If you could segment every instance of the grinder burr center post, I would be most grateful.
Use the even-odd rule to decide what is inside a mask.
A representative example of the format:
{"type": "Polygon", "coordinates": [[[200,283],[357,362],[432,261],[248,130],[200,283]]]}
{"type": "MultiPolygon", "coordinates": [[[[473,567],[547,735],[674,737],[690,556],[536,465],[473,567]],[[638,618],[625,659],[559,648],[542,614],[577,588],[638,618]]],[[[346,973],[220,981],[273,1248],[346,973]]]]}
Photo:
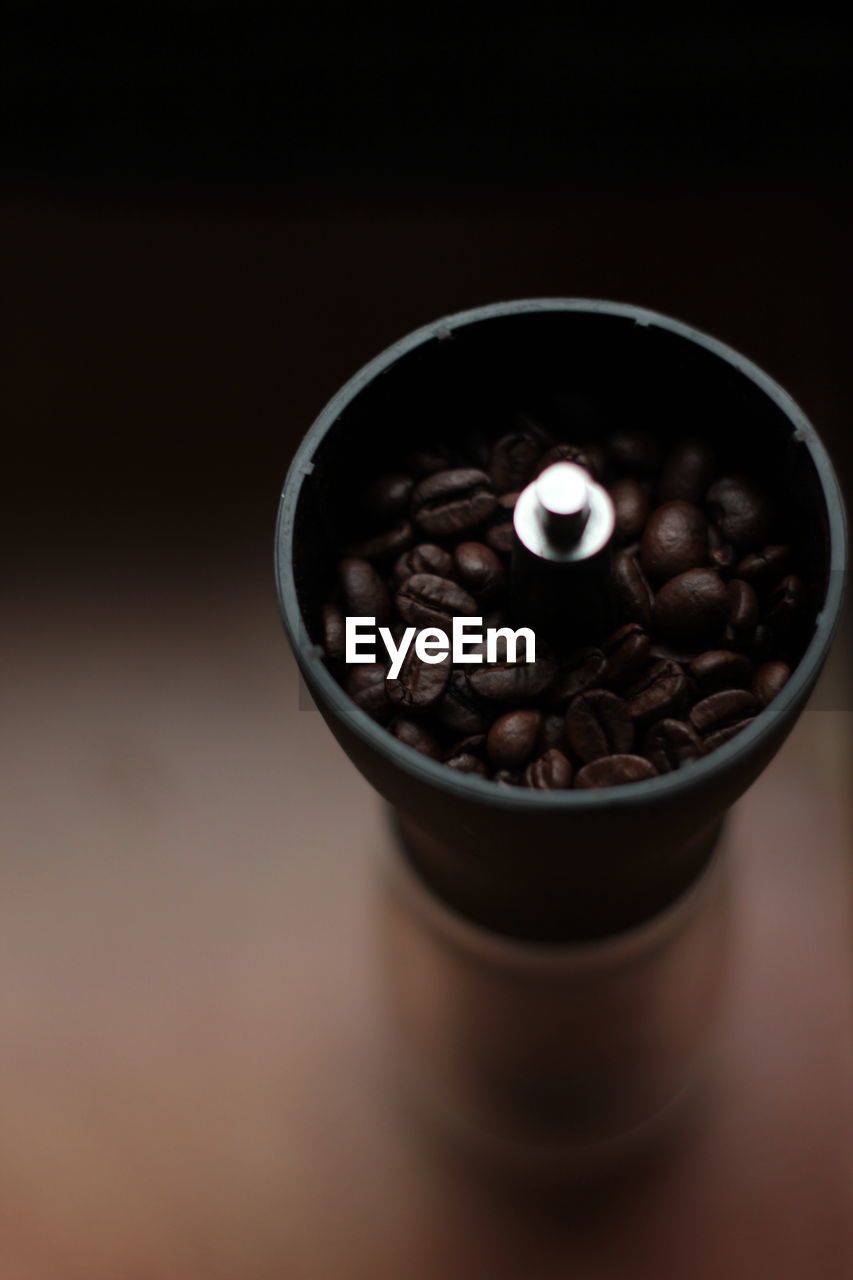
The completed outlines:
{"type": "Polygon", "coordinates": [[[608,618],[607,579],[610,564],[609,549],[616,517],[610,495],[579,465],[565,461],[552,464],[524,489],[517,500],[514,513],[514,547],[510,574],[515,622],[528,624],[548,634],[574,635],[581,643],[598,632],[608,618]]]}
{"type": "Polygon", "coordinates": [[[567,462],[555,464],[544,471],[534,485],[538,508],[537,512],[540,521],[550,541],[556,546],[564,547],[575,545],[581,537],[590,515],[590,502],[585,472],[579,466],[567,462]]]}

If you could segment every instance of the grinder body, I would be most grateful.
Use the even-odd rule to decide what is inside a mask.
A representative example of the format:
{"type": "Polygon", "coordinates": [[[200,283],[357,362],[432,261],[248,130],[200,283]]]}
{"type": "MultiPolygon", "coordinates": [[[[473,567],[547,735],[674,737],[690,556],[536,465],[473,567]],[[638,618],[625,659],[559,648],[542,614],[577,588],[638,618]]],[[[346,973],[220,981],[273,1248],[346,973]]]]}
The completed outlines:
{"type": "MultiPolygon", "coordinates": [[[[386,972],[413,1067],[427,1072],[429,1088],[474,1127],[520,1143],[592,1142],[639,1123],[676,1093],[693,1069],[725,969],[726,897],[720,834],[726,812],[768,765],[807,703],[839,623],[846,563],[846,529],[839,485],[814,428],[784,390],[737,352],[675,320],[629,305],[576,299],[535,299],[478,308],[411,333],[365,367],[332,399],[308,433],[290,468],[278,516],[276,572],[283,619],[305,682],[341,747],[393,811],[398,844],[385,904],[386,972]],[[329,670],[319,641],[321,608],[334,575],[341,530],[333,514],[344,509],[354,478],[393,444],[413,404],[434,422],[451,402],[470,412],[492,385],[495,403],[522,403],[537,387],[557,392],[567,387],[590,399],[609,388],[612,413],[634,414],[638,404],[652,405],[661,421],[699,417],[727,450],[781,492],[800,533],[821,605],[789,683],[751,725],[710,755],[663,777],[600,790],[534,791],[462,775],[409,749],[355,706],[329,670]]],[[[600,588],[609,548],[604,544],[574,578],[571,604],[553,591],[554,575],[531,562],[529,547],[515,546],[516,613],[539,610],[544,628],[599,628],[600,588]]]]}

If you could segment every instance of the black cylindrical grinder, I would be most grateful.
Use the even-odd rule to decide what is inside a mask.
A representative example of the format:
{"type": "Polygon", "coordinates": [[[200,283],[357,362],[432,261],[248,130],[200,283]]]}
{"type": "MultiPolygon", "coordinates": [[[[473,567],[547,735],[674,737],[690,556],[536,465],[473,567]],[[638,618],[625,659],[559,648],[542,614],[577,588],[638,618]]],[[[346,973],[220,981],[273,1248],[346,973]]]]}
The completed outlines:
{"type": "MultiPolygon", "coordinates": [[[[308,688],[343,749],[393,809],[406,852],[422,879],[444,902],[481,925],[517,938],[566,942],[606,936],[640,923],[673,902],[701,873],[713,853],[724,814],[765,768],[796,722],[817,679],[839,621],[847,538],[841,496],[833,468],[812,425],[783,389],[741,354],[679,322],[630,305],[574,299],[537,299],[491,305],[444,319],[403,338],[363,368],[334,396],[307,433],[288,473],[278,514],[276,574],[284,623],[308,688]],[[691,767],[643,782],[596,791],[532,791],[460,774],[404,746],[352,702],[326,666],[320,642],[322,605],[333,582],[351,493],[360,476],[369,479],[379,454],[399,448],[401,432],[422,446],[435,423],[458,422],[460,433],[501,405],[525,405],[538,396],[568,394],[581,406],[606,401],[610,421],[634,422],[644,414],[669,442],[701,423],[742,469],[759,473],[796,523],[820,604],[790,682],[740,735],[691,767]]],[[[598,428],[592,418],[584,426],[593,439],[598,428]]]]}

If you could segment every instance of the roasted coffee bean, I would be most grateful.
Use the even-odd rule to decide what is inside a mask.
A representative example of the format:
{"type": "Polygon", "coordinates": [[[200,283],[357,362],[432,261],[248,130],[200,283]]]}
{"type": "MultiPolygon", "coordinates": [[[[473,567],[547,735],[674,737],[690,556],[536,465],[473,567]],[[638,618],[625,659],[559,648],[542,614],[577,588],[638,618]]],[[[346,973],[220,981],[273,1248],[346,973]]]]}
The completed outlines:
{"type": "Polygon", "coordinates": [[[658,442],[650,432],[639,430],[622,430],[612,434],[607,443],[607,450],[611,461],[618,469],[633,473],[647,473],[655,470],[661,463],[661,450],[658,442]]]}
{"type": "Polygon", "coordinates": [[[706,644],[720,634],[727,619],[729,604],[726,588],[716,571],[706,568],[695,568],[682,573],[666,582],[656,595],[652,612],[653,624],[664,638],[674,643],[706,644]]]}
{"type": "Polygon", "coordinates": [[[549,691],[549,703],[555,707],[563,707],[580,692],[600,685],[605,664],[604,652],[596,647],[587,647],[573,652],[561,663],[555,680],[549,691]]]}
{"type": "Polygon", "coordinates": [[[750,584],[741,579],[733,579],[726,584],[730,604],[729,623],[735,632],[751,632],[758,623],[759,615],[759,605],[758,598],[754,589],[750,584]]]}
{"type": "MultiPolygon", "coordinates": [[[[541,695],[553,681],[557,671],[556,663],[551,657],[539,652],[535,662],[527,663],[522,660],[513,663],[500,658],[497,662],[472,666],[468,679],[473,691],[490,702],[502,702],[512,705],[527,701],[541,695]]],[[[518,655],[523,660],[523,652],[518,655]]]]}
{"type": "Polygon", "coordinates": [[[700,503],[714,477],[715,457],[713,449],[702,440],[687,439],[675,445],[668,455],[661,477],[659,488],[660,501],[667,502],[678,499],[691,503],[700,503]]]}
{"type": "Polygon", "coordinates": [[[512,522],[502,522],[491,527],[484,533],[484,539],[488,546],[497,553],[506,556],[512,552],[514,539],[514,530],[512,522]]]}
{"type": "Polygon", "coordinates": [[[540,753],[552,748],[560,749],[564,754],[568,752],[568,743],[565,732],[565,717],[562,713],[553,712],[543,715],[537,746],[540,753]]]}
{"type": "Polygon", "coordinates": [[[650,637],[643,627],[636,623],[629,623],[616,631],[603,642],[602,649],[605,659],[600,681],[602,685],[618,689],[623,687],[637,679],[646,666],[650,650],[650,637]]]}
{"type": "Polygon", "coordinates": [[[644,571],[653,581],[664,582],[686,571],[705,565],[709,556],[707,519],[699,506],[680,500],[673,500],[657,508],[646,523],[641,542],[640,558],[644,571]]]}
{"type": "Polygon", "coordinates": [[[333,660],[343,660],[345,655],[345,621],[343,613],[334,604],[328,603],[323,606],[322,616],[323,628],[323,647],[327,657],[333,660]]]}
{"type": "Polygon", "coordinates": [[[433,705],[443,694],[449,682],[452,667],[450,652],[438,663],[426,663],[416,654],[416,637],[414,637],[396,678],[388,678],[388,694],[392,702],[401,707],[416,710],[423,710],[433,705]]]}
{"type": "Polygon", "coordinates": [[[386,586],[374,567],[364,558],[348,557],[340,562],[338,570],[342,590],[345,613],[349,616],[367,616],[375,618],[377,625],[383,625],[391,620],[391,603],[386,586]]]}
{"type": "Polygon", "coordinates": [[[707,735],[703,740],[706,753],[716,750],[752,724],[756,717],[752,716],[726,726],[707,735]]]}
{"type": "Polygon", "coordinates": [[[489,472],[496,493],[509,493],[513,490],[520,491],[538,473],[538,461],[545,449],[551,448],[553,437],[542,424],[529,413],[521,412],[516,415],[515,429],[501,436],[493,446],[491,460],[484,470],[489,472]]]}
{"type": "Polygon", "coordinates": [[[666,718],[657,722],[647,731],[642,744],[643,755],[650,761],[659,775],[671,772],[701,757],[704,753],[704,747],[700,738],[693,726],[686,721],[666,718]]]}
{"type": "Polygon", "coordinates": [[[568,706],[565,717],[566,735],[571,748],[579,758],[586,762],[608,754],[624,754],[630,752],[634,738],[634,727],[626,704],[615,693],[602,689],[593,689],[576,696],[568,706]]]}
{"type": "Polygon", "coordinates": [[[749,658],[743,654],[726,649],[704,651],[691,661],[688,668],[688,674],[694,681],[699,692],[705,695],[729,689],[748,687],[753,675],[754,667],[749,658]]]}
{"type": "Polygon", "coordinates": [[[478,617],[478,608],[472,596],[457,583],[433,574],[415,574],[402,585],[396,594],[396,603],[400,614],[406,622],[420,628],[435,627],[442,629],[450,638],[453,617],[459,616],[478,617]]]}
{"type": "Polygon", "coordinates": [[[549,466],[562,461],[567,461],[582,467],[595,477],[596,473],[594,465],[587,452],[582,448],[572,444],[560,443],[546,450],[539,460],[535,471],[538,475],[549,466]]]}
{"type": "Polygon", "coordinates": [[[345,690],[355,703],[370,716],[379,720],[388,718],[396,708],[389,698],[386,679],[387,667],[381,663],[368,663],[348,666],[344,686],[345,690]]]}
{"type": "Polygon", "coordinates": [[[650,512],[650,499],[645,489],[633,477],[616,481],[608,490],[614,507],[615,519],[613,542],[614,546],[622,546],[637,541],[641,536],[650,512]]]}
{"type": "Polygon", "coordinates": [[[771,521],[770,506],[764,494],[750,481],[742,476],[724,476],[715,480],[709,488],[706,497],[706,504],[710,517],[715,523],[725,541],[744,551],[760,547],[766,540],[771,521]]]}
{"type": "Polygon", "coordinates": [[[776,586],[770,598],[767,623],[775,633],[783,633],[790,629],[803,612],[806,600],[806,590],[801,578],[795,574],[789,574],[776,586]]]}
{"type": "Polygon", "coordinates": [[[411,512],[415,525],[430,537],[450,537],[457,536],[484,523],[495,512],[497,501],[488,477],[481,471],[473,468],[460,468],[436,473],[419,482],[411,495],[411,512]]]}
{"type": "Polygon", "coordinates": [[[535,473],[537,464],[546,446],[547,438],[541,431],[527,428],[508,433],[500,438],[494,446],[489,472],[494,490],[498,493],[518,491],[524,487],[535,473]]]}
{"type": "Polygon", "coordinates": [[[750,688],[761,706],[767,706],[777,695],[787,683],[791,675],[791,668],[787,663],[780,661],[770,661],[759,666],[755,672],[750,688]]]}
{"type": "Polygon", "coordinates": [[[397,739],[421,754],[438,761],[441,755],[438,742],[434,735],[419,721],[405,716],[397,715],[388,726],[389,730],[397,739]]]}
{"type": "Polygon", "coordinates": [[[484,732],[488,728],[490,717],[486,712],[482,701],[471,688],[466,671],[461,668],[454,668],[445,692],[432,709],[432,715],[438,723],[453,733],[463,736],[476,735],[484,732]]]}
{"type": "Polygon", "coordinates": [[[504,592],[506,585],[506,575],[502,564],[495,551],[480,542],[466,541],[456,547],[453,558],[457,576],[464,587],[482,603],[488,603],[504,592]]]}
{"type": "Polygon", "coordinates": [[[523,784],[531,789],[554,790],[567,789],[572,786],[573,770],[571,764],[565,755],[557,749],[551,749],[529,764],[523,772],[523,784]]]}
{"type": "Polygon", "coordinates": [[[450,553],[434,544],[421,543],[402,554],[394,564],[392,574],[395,584],[399,587],[415,574],[431,574],[439,577],[450,578],[454,571],[453,558],[450,553]]]}
{"type": "Polygon", "coordinates": [[[389,530],[369,536],[347,546],[347,555],[381,563],[398,556],[414,542],[414,530],[411,523],[404,519],[389,530]]]}
{"type": "Polygon", "coordinates": [[[529,709],[519,709],[507,713],[499,717],[490,728],[486,742],[488,756],[494,767],[517,769],[523,767],[533,755],[542,729],[543,717],[540,711],[529,709]]]}
{"type": "Polygon", "coordinates": [[[755,715],[759,707],[757,699],[750,691],[742,689],[731,689],[712,694],[695,704],[690,713],[690,722],[703,739],[710,734],[755,715]]]}
{"type": "Polygon", "coordinates": [[[499,784],[517,786],[521,785],[521,776],[515,771],[507,769],[498,769],[492,776],[492,780],[499,784]]]}
{"type": "Polygon", "coordinates": [[[407,512],[409,499],[414,483],[410,475],[394,473],[380,476],[369,485],[362,496],[362,508],[373,522],[385,522],[401,516],[407,512]]]}
{"type": "Polygon", "coordinates": [[[467,775],[474,775],[488,779],[489,771],[484,761],[469,753],[464,753],[445,760],[445,765],[454,770],[467,775]]]}
{"type": "Polygon", "coordinates": [[[595,789],[628,784],[653,778],[657,776],[654,766],[642,756],[631,754],[620,754],[599,758],[587,764],[580,770],[575,779],[575,789],[595,789]]]}
{"type": "Polygon", "coordinates": [[[696,655],[695,647],[669,645],[659,639],[650,643],[649,658],[649,664],[663,660],[673,661],[685,669],[696,655]]]}
{"type": "Polygon", "coordinates": [[[624,551],[616,553],[613,557],[610,578],[611,592],[617,617],[626,621],[634,621],[648,628],[651,621],[653,602],[653,595],[638,560],[633,556],[624,551]]]}
{"type": "Polygon", "coordinates": [[[753,585],[757,591],[763,591],[775,585],[788,570],[792,558],[791,547],[781,544],[774,544],[752,553],[743,558],[737,566],[737,576],[753,585]]]}
{"type": "Polygon", "coordinates": [[[624,697],[630,716],[641,729],[659,719],[666,718],[679,718],[687,705],[689,689],[687,679],[679,663],[673,660],[661,659],[650,664],[640,678],[625,691],[624,697]]]}

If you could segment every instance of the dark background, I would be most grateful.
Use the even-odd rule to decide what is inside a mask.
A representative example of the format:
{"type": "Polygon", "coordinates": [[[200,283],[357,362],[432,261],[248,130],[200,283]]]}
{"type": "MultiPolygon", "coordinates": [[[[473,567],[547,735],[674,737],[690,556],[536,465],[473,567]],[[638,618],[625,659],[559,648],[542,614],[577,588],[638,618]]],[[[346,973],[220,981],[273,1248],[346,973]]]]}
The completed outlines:
{"type": "Polygon", "coordinates": [[[824,19],[812,8],[765,22],[739,11],[707,18],[685,5],[662,16],[639,6],[532,6],[504,18],[491,6],[332,10],[314,5],[197,4],[117,6],[112,12],[22,4],[7,6],[0,56],[6,91],[2,257],[10,331],[1,356],[12,447],[29,461],[35,487],[10,486],[5,512],[30,543],[60,524],[64,540],[155,543],[173,525],[207,538],[245,540],[266,555],[280,481],[295,442],[334,389],[367,358],[410,328],[456,309],[518,295],[591,295],[635,302],[675,314],[745,350],[801,399],[849,474],[850,109],[851,49],[841,18],[824,19]]]}
{"type": "Polygon", "coordinates": [[[403,1121],[382,1037],[384,1010],[373,950],[379,855],[390,839],[380,804],[302,697],[278,618],[271,559],[278,494],[294,446],[339,384],[406,331],[461,308],[523,295],[593,296],[631,302],[671,313],[740,348],[779,379],[811,415],[851,489],[850,45],[840,18],[823,19],[813,5],[760,21],[740,6],[709,20],[688,4],[657,15],[640,5],[528,6],[503,19],[494,5],[330,10],[304,4],[6,4],[0,17],[3,152],[0,164],[0,264],[4,586],[0,646],[0,1275],[38,1280],[527,1280],[531,1276],[583,1275],[586,1280],[840,1280],[850,1274],[853,1099],[849,642],[842,631],[816,697],[781,753],[734,811],[725,840],[735,892],[729,995],[701,1105],[661,1158],[630,1166],[621,1183],[550,1199],[500,1192],[403,1121]]]}

